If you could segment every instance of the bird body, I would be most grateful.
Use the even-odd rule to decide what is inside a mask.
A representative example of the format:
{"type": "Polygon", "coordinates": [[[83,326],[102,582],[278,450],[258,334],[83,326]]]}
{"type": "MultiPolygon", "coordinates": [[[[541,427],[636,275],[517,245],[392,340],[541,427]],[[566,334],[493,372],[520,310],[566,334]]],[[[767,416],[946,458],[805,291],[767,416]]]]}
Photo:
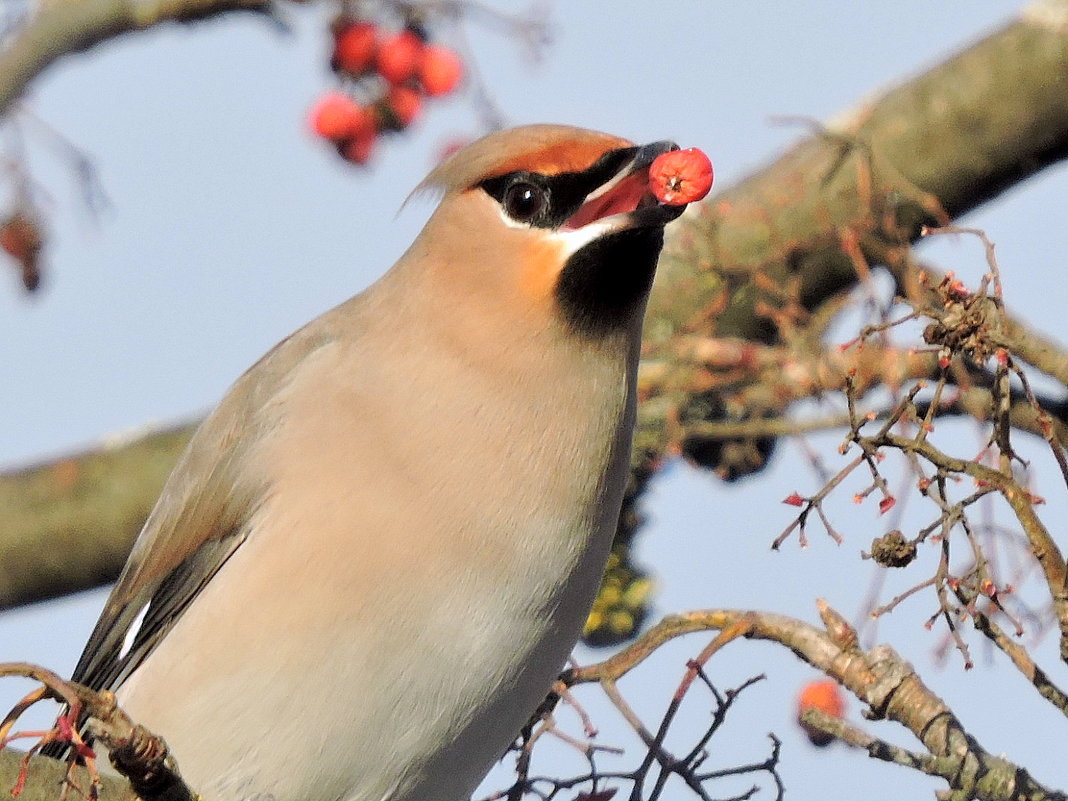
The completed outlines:
{"type": "MultiPolygon", "coordinates": [[[[189,783],[208,798],[243,798],[266,792],[280,799],[308,797],[307,781],[325,798],[407,798],[406,788],[426,770],[470,790],[486,768],[441,755],[450,769],[393,763],[410,752],[433,755],[435,743],[485,738],[506,745],[548,690],[547,679],[561,668],[591,602],[616,522],[598,509],[618,509],[633,405],[621,377],[628,354],[562,353],[542,343],[529,363],[502,381],[491,349],[473,364],[464,348],[409,371],[404,359],[376,358],[350,383],[337,378],[360,351],[412,353],[433,343],[439,333],[371,313],[357,332],[340,332],[286,371],[289,380],[261,410],[293,421],[264,420],[255,427],[266,433],[243,469],[275,466],[252,480],[272,489],[249,518],[247,539],[117,694],[128,714],[167,738],[189,783]],[[220,743],[212,736],[181,742],[168,732],[184,731],[188,720],[219,720],[254,735],[220,743]],[[337,527],[357,533],[339,553],[338,543],[315,538],[313,532],[337,527]],[[270,636],[243,625],[250,614],[272,621],[270,636]],[[284,457],[314,447],[318,455],[312,468],[284,457]],[[280,769],[293,763],[319,765],[318,776],[280,769]],[[273,769],[281,775],[270,787],[252,783],[273,769]],[[367,791],[350,797],[353,772],[367,791]],[[322,415],[323,407],[349,410],[344,418],[322,415]],[[296,723],[305,717],[318,722],[310,733],[296,723]],[[251,573],[257,581],[229,581],[229,575],[251,573]],[[332,610],[308,621],[306,609],[332,610]],[[201,777],[220,776],[219,784],[197,783],[201,777]],[[343,718],[330,713],[341,705],[350,710],[343,718]],[[396,654],[397,643],[407,643],[409,654],[396,654]],[[489,675],[477,683],[466,679],[473,673],[489,675]],[[202,641],[205,629],[219,641],[202,641]]],[[[447,783],[419,798],[462,798],[447,783]]]]}
{"type": "Polygon", "coordinates": [[[597,588],[616,526],[628,465],[642,314],[666,223],[680,212],[647,201],[641,171],[669,142],[641,149],[615,137],[556,126],[535,126],[491,136],[468,148],[427,179],[445,198],[409,250],[378,282],[284,340],[242,376],[197,433],[168,481],[90,640],[73,678],[112,690],[132,718],[166,739],[188,784],[211,801],[460,801],[467,798],[542,700],[574,644],[597,588]]]}

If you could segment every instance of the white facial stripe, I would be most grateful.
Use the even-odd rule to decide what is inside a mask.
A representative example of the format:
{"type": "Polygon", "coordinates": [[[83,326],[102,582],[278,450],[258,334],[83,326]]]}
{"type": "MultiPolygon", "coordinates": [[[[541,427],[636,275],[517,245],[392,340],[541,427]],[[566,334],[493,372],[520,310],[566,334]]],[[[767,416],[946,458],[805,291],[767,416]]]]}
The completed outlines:
{"type": "Polygon", "coordinates": [[[564,242],[567,254],[572,254],[580,250],[591,242],[605,235],[626,227],[625,214],[618,214],[596,220],[576,229],[554,231],[552,235],[564,242]]]}
{"type": "Polygon", "coordinates": [[[524,230],[537,230],[550,237],[558,239],[564,243],[567,255],[573,254],[600,236],[625,228],[626,224],[624,220],[626,213],[618,214],[596,220],[576,229],[561,229],[557,230],[539,229],[527,223],[518,222],[509,217],[499,205],[495,204],[498,215],[501,220],[507,227],[524,230]]]}

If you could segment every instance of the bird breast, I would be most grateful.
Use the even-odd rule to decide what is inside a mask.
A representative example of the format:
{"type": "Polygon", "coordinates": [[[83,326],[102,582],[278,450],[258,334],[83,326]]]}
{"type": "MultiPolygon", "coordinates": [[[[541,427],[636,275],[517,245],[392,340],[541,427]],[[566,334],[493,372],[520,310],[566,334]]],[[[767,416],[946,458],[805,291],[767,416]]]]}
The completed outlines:
{"type": "Polygon", "coordinates": [[[247,538],[119,694],[134,719],[164,734],[193,788],[220,801],[270,796],[280,801],[311,796],[373,801],[386,798],[455,801],[466,798],[539,702],[575,641],[598,584],[618,513],[633,413],[628,395],[628,354],[603,348],[530,347],[529,358],[509,359],[509,374],[472,362],[462,351],[419,352],[437,346],[431,338],[373,340],[375,333],[327,340],[305,356],[271,402],[272,432],[250,457],[271,468],[247,538]],[[248,609],[273,622],[272,632],[251,630],[242,623],[248,609]],[[227,719],[227,732],[203,732],[196,721],[227,719]],[[291,768],[293,762],[318,765],[314,776],[291,768]],[[187,705],[152,702],[187,693],[187,705]],[[169,666],[165,674],[151,669],[155,659],[169,666]],[[348,746],[359,732],[360,751],[348,746]]]}

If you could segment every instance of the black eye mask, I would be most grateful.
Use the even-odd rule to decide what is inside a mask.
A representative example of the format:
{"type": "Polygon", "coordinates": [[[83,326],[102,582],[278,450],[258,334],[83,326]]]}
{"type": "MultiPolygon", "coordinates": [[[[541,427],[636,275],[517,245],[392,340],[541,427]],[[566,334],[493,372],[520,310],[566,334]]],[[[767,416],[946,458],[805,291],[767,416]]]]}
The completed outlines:
{"type": "Polygon", "coordinates": [[[479,186],[498,202],[512,220],[541,228],[557,229],[579,210],[588,195],[608,182],[619,173],[626,163],[634,158],[639,148],[629,147],[607,152],[588,169],[580,172],[567,172],[550,176],[524,171],[512,172],[483,181],[479,186]]]}

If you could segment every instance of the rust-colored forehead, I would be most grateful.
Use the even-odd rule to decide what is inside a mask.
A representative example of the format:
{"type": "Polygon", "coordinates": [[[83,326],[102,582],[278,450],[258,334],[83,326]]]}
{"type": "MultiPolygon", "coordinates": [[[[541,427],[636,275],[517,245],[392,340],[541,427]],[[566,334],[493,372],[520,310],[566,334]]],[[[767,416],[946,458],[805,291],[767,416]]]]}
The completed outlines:
{"type": "Polygon", "coordinates": [[[587,169],[605,153],[618,148],[627,147],[630,143],[622,139],[599,134],[595,137],[550,143],[542,147],[525,152],[515,154],[496,165],[494,172],[499,175],[521,170],[539,174],[550,175],[587,169]]]}
{"type": "Polygon", "coordinates": [[[462,149],[437,168],[424,180],[419,189],[441,189],[447,192],[465,190],[486,179],[516,171],[527,171],[546,175],[585,170],[609,150],[633,146],[628,140],[600,132],[575,127],[554,125],[531,125],[490,134],[462,149]]]}

